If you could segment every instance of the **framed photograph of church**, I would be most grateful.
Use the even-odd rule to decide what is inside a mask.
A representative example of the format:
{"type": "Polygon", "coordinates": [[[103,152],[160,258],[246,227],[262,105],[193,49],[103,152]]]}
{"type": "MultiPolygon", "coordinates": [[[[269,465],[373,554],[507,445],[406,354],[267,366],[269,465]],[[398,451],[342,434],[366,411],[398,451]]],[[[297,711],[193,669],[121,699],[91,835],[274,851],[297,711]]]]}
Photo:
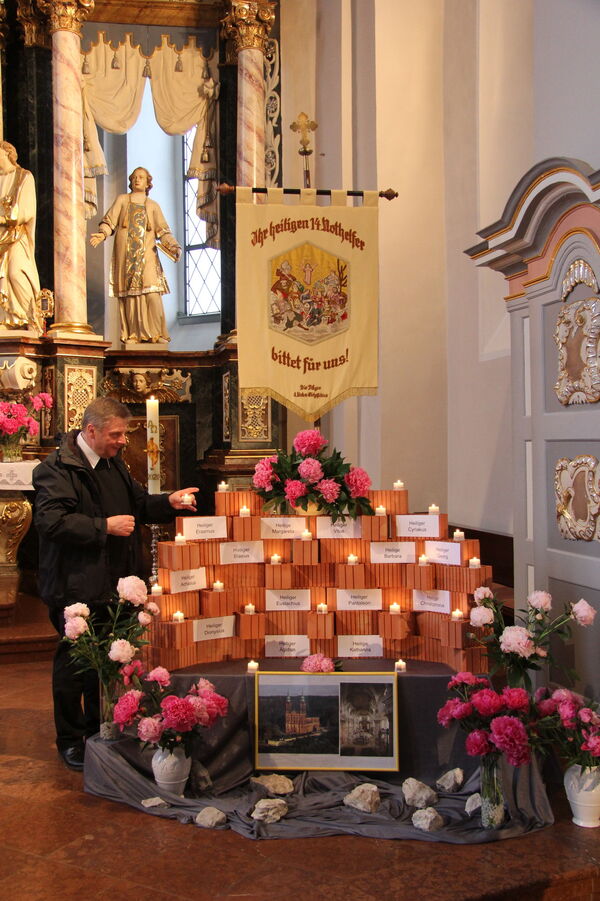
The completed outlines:
{"type": "Polygon", "coordinates": [[[255,765],[257,769],[298,770],[323,769],[397,771],[399,761],[396,677],[394,673],[353,672],[317,673],[259,672],[256,677],[255,722],[255,765]]]}

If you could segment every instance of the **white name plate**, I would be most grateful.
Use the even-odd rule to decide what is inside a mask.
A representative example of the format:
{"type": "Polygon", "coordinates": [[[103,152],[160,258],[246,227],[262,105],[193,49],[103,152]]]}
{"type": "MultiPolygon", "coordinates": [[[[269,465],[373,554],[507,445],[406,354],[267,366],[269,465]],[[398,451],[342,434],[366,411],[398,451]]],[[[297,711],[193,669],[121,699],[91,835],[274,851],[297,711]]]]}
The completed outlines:
{"type": "Polygon", "coordinates": [[[305,519],[301,516],[293,516],[289,517],[270,517],[261,519],[261,539],[295,539],[300,538],[305,528],[305,519]]]}
{"type": "Polygon", "coordinates": [[[442,590],[432,590],[424,591],[415,589],[413,592],[413,610],[422,612],[426,611],[450,614],[451,610],[451,604],[450,591],[442,590]]]}
{"type": "Polygon", "coordinates": [[[183,534],[186,540],[217,539],[227,539],[227,525],[225,516],[215,516],[213,517],[184,517],[182,524],[183,534]]]}
{"type": "Polygon", "coordinates": [[[374,564],[397,563],[416,563],[416,546],[415,542],[405,541],[403,542],[371,542],[370,547],[370,562],[374,564]]]}
{"type": "Polygon", "coordinates": [[[461,556],[461,547],[460,543],[456,543],[436,541],[425,541],[425,553],[431,563],[436,563],[448,565],[461,565],[462,561],[461,556]]]}
{"type": "Polygon", "coordinates": [[[265,657],[277,658],[294,657],[304,657],[310,655],[310,641],[307,635],[265,635],[265,657]]]}
{"type": "Polygon", "coordinates": [[[436,538],[440,535],[439,515],[418,515],[404,514],[402,515],[396,515],[396,528],[398,537],[425,537],[436,538]]]}
{"type": "Polygon", "coordinates": [[[338,521],[334,524],[329,517],[317,517],[317,537],[328,539],[360,539],[362,533],[360,521],[350,519],[348,516],[344,522],[338,521]]]}
{"type": "Polygon", "coordinates": [[[259,563],[264,563],[264,550],[262,540],[246,542],[228,542],[220,545],[220,560],[221,564],[259,563]]]}
{"type": "Polygon", "coordinates": [[[235,637],[235,617],[234,615],[220,617],[203,619],[195,619],[193,622],[193,635],[194,641],[200,641],[235,637]]]}
{"type": "Polygon", "coordinates": [[[206,579],[206,571],[204,567],[191,570],[170,571],[170,593],[174,594],[186,591],[191,591],[206,588],[207,584],[206,579]]]}
{"type": "Polygon", "coordinates": [[[382,610],[382,589],[336,589],[336,594],[337,610],[382,610]]]}
{"type": "Polygon", "coordinates": [[[266,590],[266,611],[291,610],[298,610],[309,611],[311,607],[310,589],[289,589],[285,590],[266,590]]]}
{"type": "Polygon", "coordinates": [[[338,638],[338,656],[351,658],[354,657],[372,657],[376,658],[383,657],[383,639],[379,636],[371,635],[352,636],[354,635],[340,635],[338,638]]]}

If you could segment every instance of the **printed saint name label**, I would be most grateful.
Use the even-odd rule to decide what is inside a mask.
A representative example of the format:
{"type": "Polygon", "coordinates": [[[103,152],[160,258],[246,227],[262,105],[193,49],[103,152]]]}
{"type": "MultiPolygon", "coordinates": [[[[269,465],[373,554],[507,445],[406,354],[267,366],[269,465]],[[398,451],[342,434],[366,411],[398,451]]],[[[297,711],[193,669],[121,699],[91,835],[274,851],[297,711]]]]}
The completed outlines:
{"type": "Polygon", "coordinates": [[[212,517],[187,517],[183,518],[182,527],[182,533],[187,540],[216,539],[227,539],[227,525],[225,516],[216,516],[212,517]]]}
{"type": "Polygon", "coordinates": [[[445,590],[434,590],[424,591],[415,589],[413,592],[413,611],[427,611],[450,614],[451,609],[451,603],[450,592],[445,590]]]}
{"type": "Polygon", "coordinates": [[[458,543],[435,541],[425,541],[425,553],[431,563],[436,563],[448,565],[461,565],[461,545],[458,543]]]}
{"type": "Polygon", "coordinates": [[[191,591],[206,588],[206,571],[204,567],[191,570],[170,571],[170,583],[171,593],[175,594],[186,591],[191,591]]]}
{"type": "Polygon", "coordinates": [[[393,563],[416,563],[416,546],[414,542],[406,541],[404,542],[371,542],[370,547],[370,562],[374,564],[393,563]]]}
{"type": "Polygon", "coordinates": [[[235,637],[235,615],[204,619],[197,619],[193,621],[193,633],[194,641],[200,641],[235,637]]]}
{"type": "Polygon", "coordinates": [[[369,635],[362,635],[358,636],[348,635],[340,635],[338,638],[338,656],[343,657],[383,657],[383,642],[381,636],[369,635]]]}
{"type": "Polygon", "coordinates": [[[440,532],[439,515],[417,515],[403,514],[401,515],[396,515],[396,523],[397,535],[400,537],[429,537],[434,538],[439,536],[440,532]]]}
{"type": "Polygon", "coordinates": [[[294,657],[304,657],[310,655],[310,641],[308,636],[302,635],[265,635],[265,657],[277,658],[294,657]]]}
{"type": "Polygon", "coordinates": [[[220,561],[222,565],[228,564],[251,563],[264,563],[264,552],[262,540],[247,542],[228,542],[220,545],[220,561]]]}
{"type": "Polygon", "coordinates": [[[305,528],[305,519],[301,516],[293,516],[291,517],[270,517],[261,519],[261,538],[266,539],[272,539],[276,538],[285,539],[293,539],[300,538],[305,528]]]}
{"type": "Polygon", "coordinates": [[[337,589],[336,592],[337,610],[382,610],[382,589],[337,589]]]}
{"type": "Polygon", "coordinates": [[[266,590],[266,611],[285,610],[310,610],[311,606],[310,589],[291,589],[289,590],[266,590]]]}
{"type": "Polygon", "coordinates": [[[347,517],[344,523],[339,521],[333,524],[329,517],[317,517],[317,538],[333,539],[337,538],[342,539],[352,539],[361,538],[361,526],[359,520],[353,520],[347,517]]]}

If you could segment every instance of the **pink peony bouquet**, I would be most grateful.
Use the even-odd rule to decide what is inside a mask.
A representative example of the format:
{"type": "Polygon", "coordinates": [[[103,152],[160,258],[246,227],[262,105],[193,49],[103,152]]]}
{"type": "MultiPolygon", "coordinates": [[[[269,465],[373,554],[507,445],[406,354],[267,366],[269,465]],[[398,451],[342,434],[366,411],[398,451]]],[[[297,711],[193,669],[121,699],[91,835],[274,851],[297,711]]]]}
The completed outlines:
{"type": "Polygon", "coordinates": [[[29,407],[25,403],[4,401],[0,401],[0,445],[15,445],[39,435],[39,423],[33,414],[45,409],[51,409],[53,405],[53,399],[51,395],[44,392],[29,396],[29,407]]]}
{"type": "Polygon", "coordinates": [[[535,698],[539,709],[545,717],[543,721],[547,737],[553,743],[568,766],[576,764],[586,769],[600,765],[600,716],[597,703],[588,701],[580,695],[564,688],[560,688],[552,691],[544,687],[536,691],[535,698]]]}
{"type": "Polygon", "coordinates": [[[346,515],[355,518],[359,515],[373,515],[374,511],[366,495],[371,485],[371,480],[366,472],[345,462],[341,454],[334,449],[328,456],[325,451],[328,442],[317,428],[299,432],[294,439],[292,452],[288,454],[282,452],[262,459],[256,464],[253,480],[253,488],[265,501],[264,508],[266,512],[286,512],[291,508],[297,511],[307,511],[309,504],[318,508],[320,514],[330,516],[333,521],[344,520],[346,515]]]}
{"type": "Polygon", "coordinates": [[[342,670],[341,661],[335,660],[320,653],[316,653],[308,656],[303,659],[300,669],[302,672],[315,673],[329,673],[342,670]]]}
{"type": "Polygon", "coordinates": [[[531,691],[531,680],[527,671],[535,671],[552,662],[551,643],[553,636],[566,641],[570,636],[572,623],[586,628],[593,623],[596,612],[585,599],[566,605],[562,613],[552,617],[552,597],[548,592],[537,590],[528,595],[526,609],[515,616],[515,625],[505,625],[502,604],[488,587],[479,587],[474,593],[475,604],[470,613],[470,624],[475,627],[488,627],[487,633],[481,637],[473,635],[474,639],[485,647],[492,666],[492,673],[505,669],[509,685],[515,686],[522,685],[531,691]]]}
{"type": "Polygon", "coordinates": [[[202,678],[191,686],[186,695],[181,697],[172,692],[170,674],[164,667],[157,667],[145,674],[139,671],[130,674],[130,684],[135,685],[118,699],[114,707],[113,720],[122,731],[127,727],[135,727],[137,738],[145,744],[155,745],[172,752],[176,747],[182,747],[188,757],[191,753],[193,740],[200,729],[209,727],[228,712],[228,700],[216,692],[213,684],[202,678]]]}

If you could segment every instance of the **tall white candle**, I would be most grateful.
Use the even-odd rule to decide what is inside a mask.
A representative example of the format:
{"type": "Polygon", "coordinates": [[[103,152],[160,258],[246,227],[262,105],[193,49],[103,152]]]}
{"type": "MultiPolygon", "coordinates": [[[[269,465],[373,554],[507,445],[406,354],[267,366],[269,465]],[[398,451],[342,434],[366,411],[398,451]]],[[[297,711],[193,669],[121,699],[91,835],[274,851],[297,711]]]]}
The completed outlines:
{"type": "Polygon", "coordinates": [[[159,429],[159,401],[152,396],[146,400],[147,458],[148,482],[148,494],[156,494],[160,493],[160,465],[159,446],[160,442],[159,429]]]}

